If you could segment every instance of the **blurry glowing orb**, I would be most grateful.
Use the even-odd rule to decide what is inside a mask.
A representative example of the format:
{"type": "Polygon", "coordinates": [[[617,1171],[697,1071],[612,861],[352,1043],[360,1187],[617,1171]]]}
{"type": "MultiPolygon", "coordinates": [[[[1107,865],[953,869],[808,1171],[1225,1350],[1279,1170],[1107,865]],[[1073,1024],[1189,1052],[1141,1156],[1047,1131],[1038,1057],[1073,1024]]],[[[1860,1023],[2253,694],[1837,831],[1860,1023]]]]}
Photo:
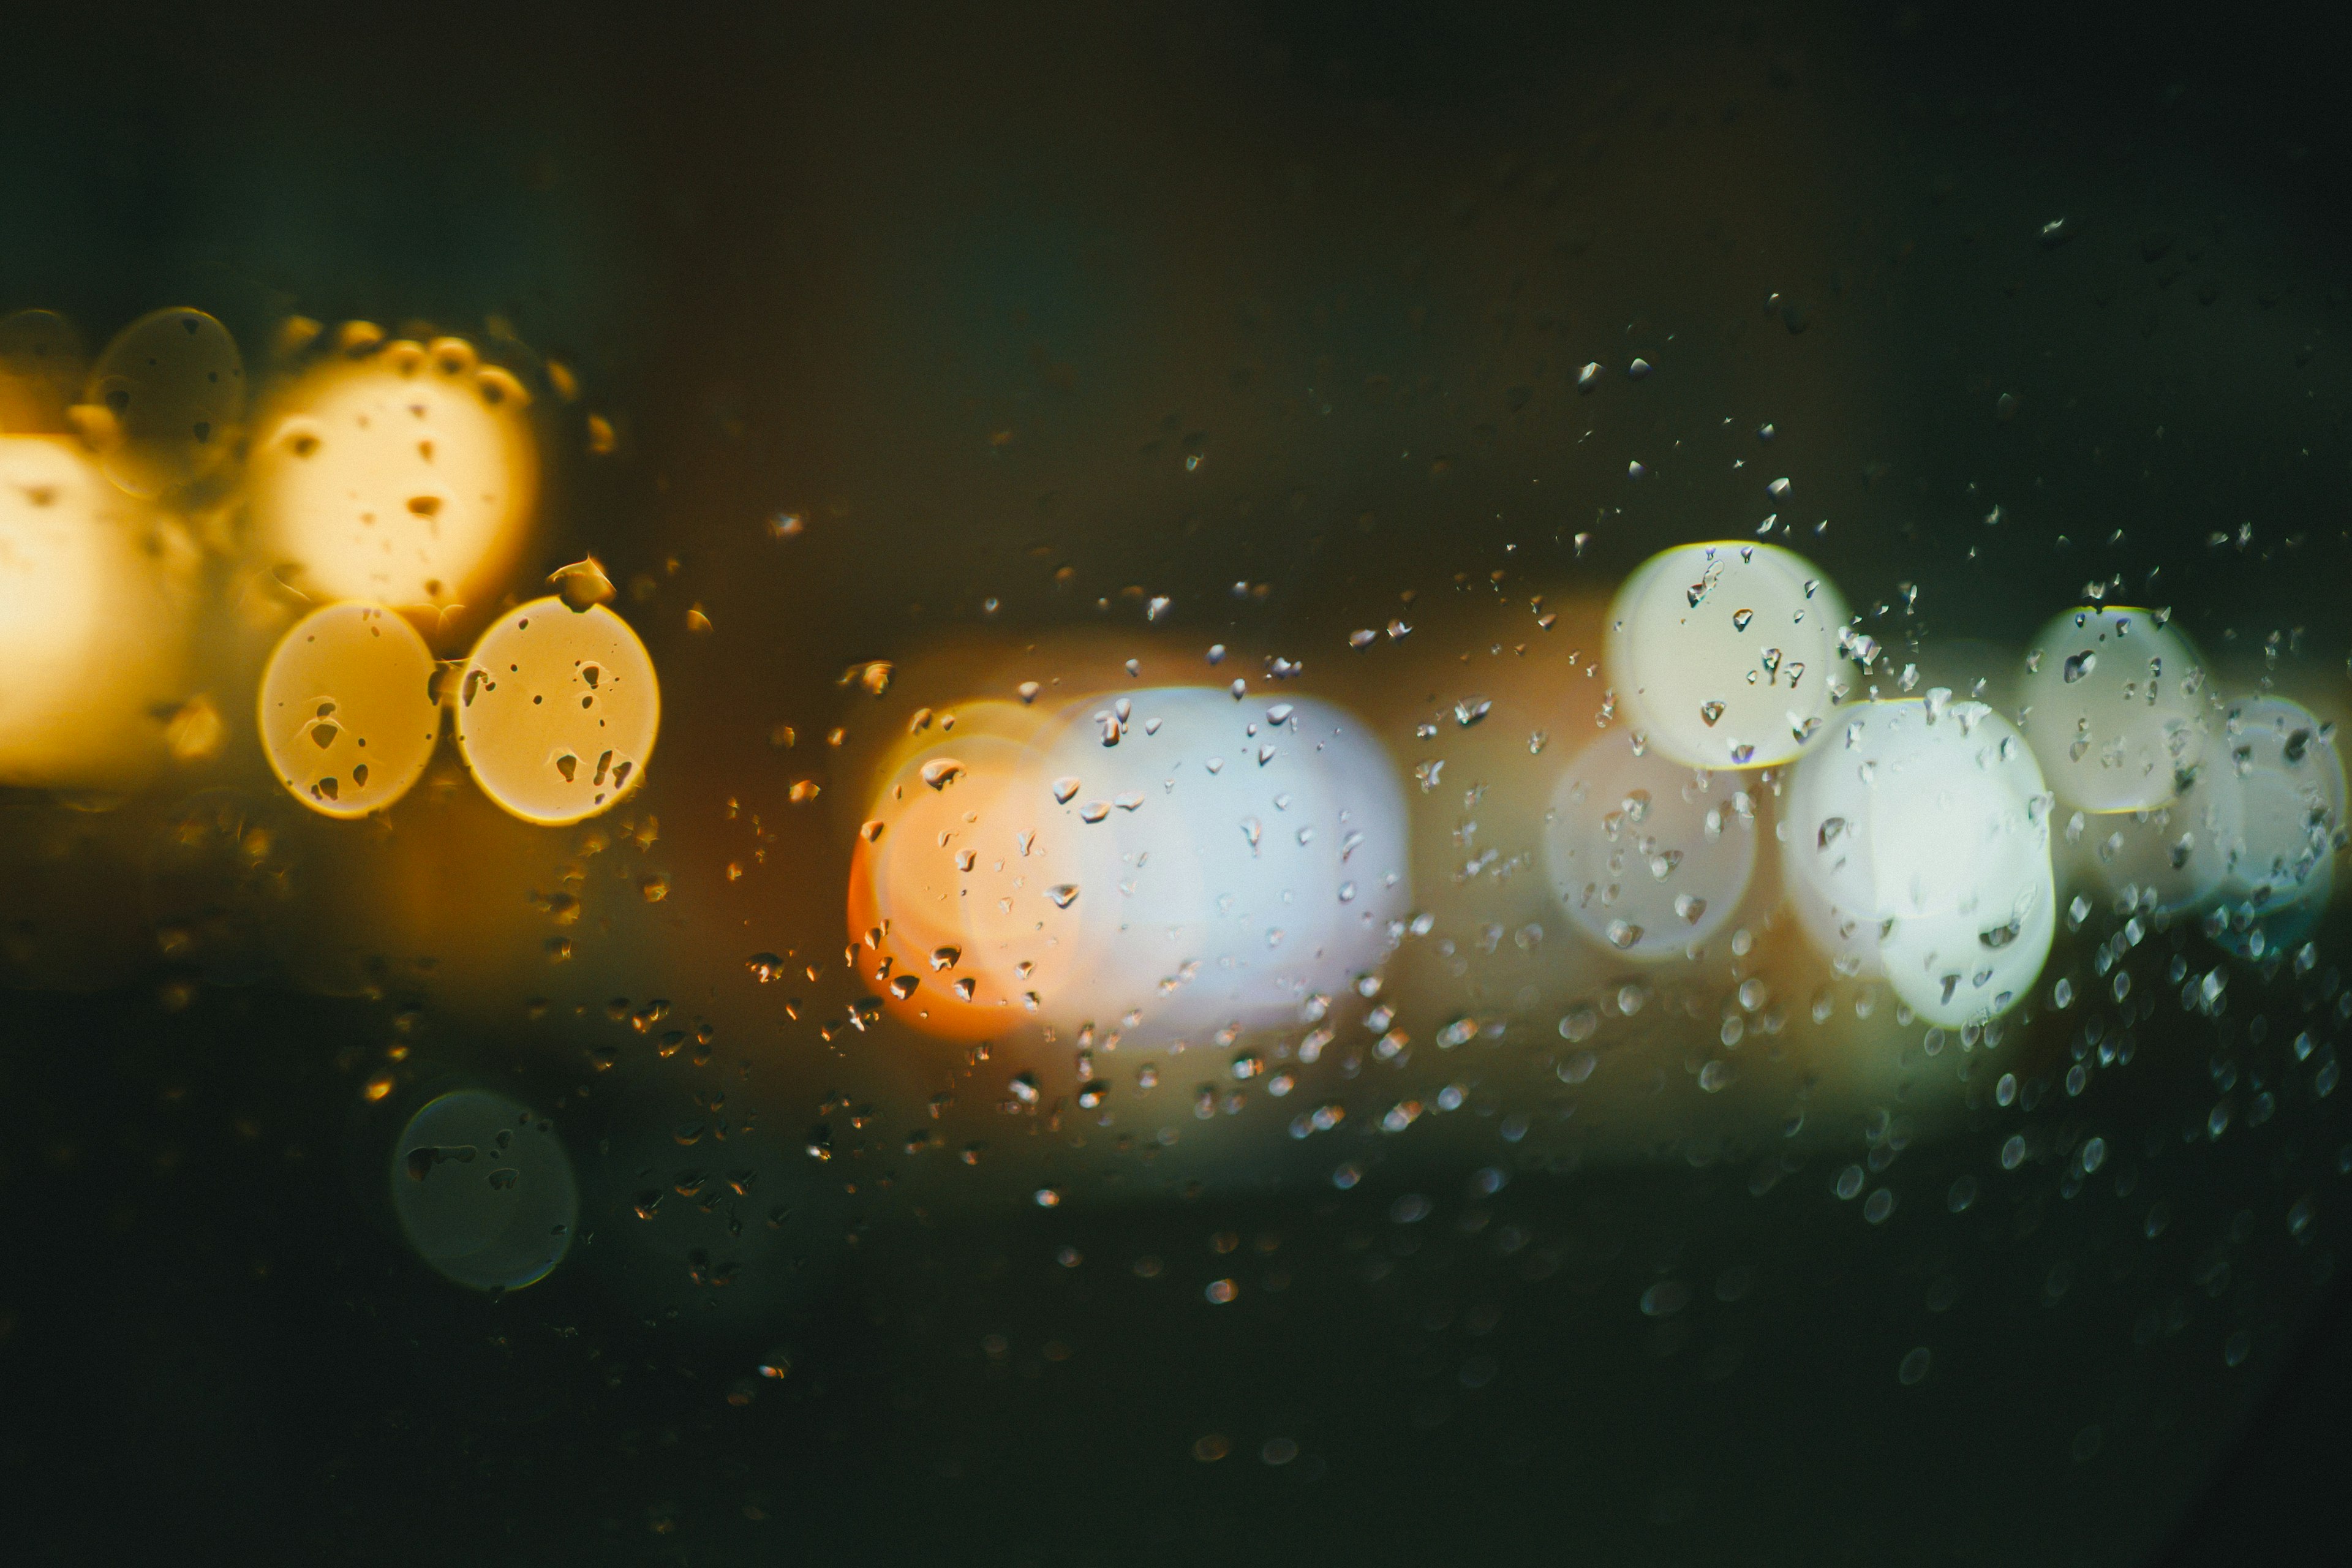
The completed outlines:
{"type": "Polygon", "coordinates": [[[2080,837],[2099,881],[2105,889],[2137,906],[2175,914],[2202,910],[2225,891],[2225,879],[2244,837],[2246,790],[2235,771],[2217,757],[2189,773],[2176,776],[2176,796],[2166,805],[2088,818],[2080,837]]]}
{"type": "Polygon", "coordinates": [[[289,582],[317,597],[370,599],[400,606],[488,605],[500,596],[524,547],[538,489],[538,454],[512,378],[479,368],[461,345],[436,353],[403,341],[363,361],[329,360],[272,396],[252,447],[249,483],[260,547],[289,582]]]}
{"type": "Polygon", "coordinates": [[[291,795],[322,816],[350,818],[386,808],[401,798],[425,769],[439,734],[440,708],[433,689],[436,662],[419,634],[401,616],[379,605],[350,602],[318,610],[288,630],[271,655],[261,679],[257,708],[261,740],[274,774],[291,795]]]}
{"type": "Polygon", "coordinates": [[[1739,773],[1695,770],[1651,752],[1637,755],[1623,739],[1611,736],[1590,745],[1577,757],[1555,785],[1544,838],[1548,874],[1563,907],[1580,931],[1598,943],[1637,959],[1672,958],[1712,938],[1732,917],[1748,888],[1757,855],[1753,798],[1745,792],[1751,780],[1739,773]]]}
{"type": "Polygon", "coordinates": [[[485,631],[467,660],[457,692],[455,733],[476,782],[504,809],[522,820],[547,825],[571,824],[608,809],[641,782],[660,726],[660,697],[653,662],[642,642],[625,621],[601,605],[578,613],[550,596],[507,611],[485,631]]]}
{"type": "Polygon", "coordinates": [[[2149,611],[2137,608],[2084,608],[2064,613],[2043,628],[2021,688],[2025,731],[2060,801],[2090,812],[2131,811],[2164,805],[2179,792],[2179,779],[2201,766],[2210,744],[2205,669],[2189,640],[2149,611]]]}
{"type": "Polygon", "coordinates": [[[236,344],[219,321],[200,310],[176,307],[149,313],[122,329],[106,348],[91,373],[83,401],[105,409],[110,420],[100,459],[108,477],[132,496],[152,497],[184,485],[217,467],[233,447],[245,404],[244,371],[236,344]]]}
{"type": "Polygon", "coordinates": [[[0,437],[0,784],[104,788],[131,783],[163,760],[165,731],[157,713],[170,713],[184,700],[188,619],[199,562],[194,546],[176,522],[126,497],[104,479],[79,442],[59,437],[0,437]]]}
{"type": "Polygon", "coordinates": [[[1630,578],[1610,607],[1605,669],[1634,727],[1645,732],[1649,748],[1686,765],[1712,769],[1758,767],[1789,761],[1811,745],[1827,719],[1840,630],[1847,613],[1835,590],[1804,558],[1771,545],[1727,542],[1680,546],[1650,559],[1630,578]]]}
{"type": "Polygon", "coordinates": [[[65,412],[79,395],[87,376],[87,358],[79,334],[66,318],[46,310],[25,310],[0,320],[0,431],[19,433],[62,432],[69,429],[65,412]]]}
{"type": "Polygon", "coordinates": [[[1880,949],[1881,963],[1897,995],[1931,1024],[1956,1026],[2000,1016],[2024,998],[2045,963],[2055,929],[2055,892],[2045,830],[2000,780],[1962,773],[1938,787],[1903,796],[1878,815],[1873,843],[1889,925],[1880,949]]]}
{"type": "Polygon", "coordinates": [[[2290,700],[2271,697],[2232,703],[2226,713],[2220,770],[2235,781],[2242,795],[2240,837],[2232,847],[2226,873],[2227,895],[2270,910],[2309,900],[2323,901],[2331,884],[2333,858],[2345,841],[2347,780],[2332,728],[2290,700]]]}
{"type": "Polygon", "coordinates": [[[853,936],[868,891],[893,973],[873,976],[878,991],[921,1026],[961,1035],[1024,1021],[1178,1031],[1289,1021],[1306,997],[1378,961],[1410,896],[1402,787],[1392,761],[1349,713],[1314,700],[1237,702],[1223,689],[1163,687],[1118,692],[1070,704],[1040,733],[1008,713],[992,739],[971,733],[975,710],[960,710],[957,734],[907,760],[877,805],[853,891],[853,936]]]}
{"type": "Polygon", "coordinates": [[[1038,831],[1045,816],[1035,795],[1046,776],[1043,752],[1031,742],[1051,716],[1005,702],[980,702],[958,708],[955,729],[908,751],[883,782],[852,857],[848,916],[851,939],[866,946],[860,962],[878,993],[930,1033],[968,1039],[1011,1030],[1028,1020],[1027,996],[1059,993],[1085,949],[1082,923],[1092,911],[1048,894],[1079,875],[1071,844],[1038,831]]]}
{"type": "Polygon", "coordinates": [[[1827,741],[1796,767],[1786,789],[1781,855],[1784,878],[1802,929],[1845,975],[1884,973],[1904,1001],[1929,1022],[1953,1026],[1997,1016],[2021,1000],[2045,960],[2054,929],[2054,883],[2049,851],[2050,799],[2036,758],[2014,728],[1979,701],[1952,701],[1940,690],[1928,699],[1861,703],[1833,714],[1827,741]]]}
{"type": "Polygon", "coordinates": [[[1881,945],[1881,961],[1890,985],[1918,1017],[1932,1025],[1957,1027],[1998,1017],[2025,999],[2046,962],[2055,929],[2055,900],[2053,879],[2046,863],[2038,876],[2000,890],[2009,900],[1966,914],[1952,913],[1897,919],[1881,945]]]}
{"type": "Polygon", "coordinates": [[[577,1225],[580,1204],[571,1160],[550,1123],[516,1100],[486,1090],[466,1089],[441,1095],[416,1111],[394,1144],[389,1176],[392,1205],[408,1242],[426,1263],[457,1283],[478,1289],[517,1289],[543,1279],[563,1260],[577,1225]]]}
{"type": "Polygon", "coordinates": [[[1098,1012],[1118,1002],[1176,1031],[1214,1022],[1287,1022],[1305,995],[1334,984],[1384,953],[1389,922],[1411,900],[1403,785],[1392,761],[1353,714],[1314,699],[1237,701],[1224,689],[1166,687],[1074,703],[1046,760],[1053,781],[1078,780],[1070,800],[1042,799],[1051,823],[1083,851],[1076,884],[1099,899],[1090,916],[1101,957],[1087,988],[1098,1012]]]}

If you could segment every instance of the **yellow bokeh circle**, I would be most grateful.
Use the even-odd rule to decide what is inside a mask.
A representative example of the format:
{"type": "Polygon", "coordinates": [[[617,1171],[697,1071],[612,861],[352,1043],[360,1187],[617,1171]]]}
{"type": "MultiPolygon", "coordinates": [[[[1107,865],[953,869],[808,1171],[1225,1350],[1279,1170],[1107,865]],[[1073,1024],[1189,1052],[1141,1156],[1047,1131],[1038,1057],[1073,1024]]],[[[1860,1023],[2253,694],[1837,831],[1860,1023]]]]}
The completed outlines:
{"type": "Polygon", "coordinates": [[[412,786],[430,761],[439,731],[439,708],[434,690],[435,660],[419,634],[402,616],[375,604],[348,603],[318,610],[289,629],[271,655],[263,675],[258,700],[259,732],[273,773],[290,794],[315,811],[333,817],[357,817],[390,806],[412,786]]]}
{"type": "Polygon", "coordinates": [[[186,698],[190,618],[201,563],[194,545],[175,520],[120,491],[80,443],[64,437],[0,436],[0,784],[105,789],[134,784],[163,762],[167,716],[186,698]]]}
{"type": "Polygon", "coordinates": [[[477,784],[501,807],[522,820],[547,825],[572,824],[609,808],[641,781],[659,728],[660,697],[653,662],[642,642],[625,622],[602,605],[576,613],[558,598],[548,596],[507,611],[487,629],[467,658],[457,695],[457,736],[477,784]]]}
{"type": "Polygon", "coordinates": [[[245,404],[244,369],[234,339],[218,321],[198,310],[176,308],[150,312],[118,332],[92,370],[83,401],[107,412],[99,434],[100,462],[109,479],[130,494],[148,499],[187,484],[224,462],[234,446],[245,404]]]}
{"type": "Polygon", "coordinates": [[[503,373],[478,366],[470,353],[433,352],[404,341],[366,360],[326,362],[271,398],[252,447],[249,482],[257,536],[274,571],[313,597],[368,599],[399,606],[430,605],[440,611],[497,601],[526,543],[539,487],[539,459],[518,384],[503,373]]]}

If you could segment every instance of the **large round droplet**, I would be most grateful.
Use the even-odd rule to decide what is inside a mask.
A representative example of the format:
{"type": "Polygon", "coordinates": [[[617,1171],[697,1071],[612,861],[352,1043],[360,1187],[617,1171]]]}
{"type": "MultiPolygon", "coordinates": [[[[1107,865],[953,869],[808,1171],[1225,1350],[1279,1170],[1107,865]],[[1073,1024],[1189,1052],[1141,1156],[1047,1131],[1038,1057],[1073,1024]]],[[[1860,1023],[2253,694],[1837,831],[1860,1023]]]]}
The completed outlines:
{"type": "Polygon", "coordinates": [[[419,634],[400,616],[377,605],[353,603],[328,606],[302,619],[283,636],[265,668],[258,697],[259,733],[273,773],[291,795],[321,815],[350,819],[386,808],[402,797],[426,768],[440,731],[440,710],[432,687],[436,663],[419,634]]]}
{"type": "Polygon", "coordinates": [[[1631,577],[1611,606],[1604,671],[1633,727],[1644,732],[1648,748],[1688,766],[1715,769],[1758,767],[1787,761],[1807,749],[1826,720],[1844,608],[1834,589],[1805,559],[1774,546],[1731,542],[1681,546],[1653,558],[1631,577]]]}
{"type": "Polygon", "coordinates": [[[502,808],[523,820],[548,825],[570,824],[608,809],[639,784],[654,747],[660,721],[660,697],[653,663],[641,640],[624,620],[601,605],[577,613],[553,596],[507,611],[486,630],[467,660],[457,696],[457,736],[467,762],[478,784],[502,808]]]}
{"type": "Polygon", "coordinates": [[[330,361],[271,396],[257,433],[250,459],[251,496],[260,546],[283,578],[319,598],[371,598],[396,605],[488,605],[501,595],[527,541],[538,489],[538,451],[509,377],[485,377],[469,353],[430,353],[415,342],[395,342],[365,362],[330,361]]]}
{"type": "Polygon", "coordinates": [[[79,442],[59,437],[0,437],[0,784],[50,787],[121,788],[151,772],[166,755],[166,717],[184,701],[190,614],[201,558],[183,530],[108,483],[79,442]]]}
{"type": "Polygon", "coordinates": [[[1583,935],[1637,960],[1670,958],[1710,939],[1731,920],[1748,887],[1757,853],[1753,797],[1745,793],[1750,780],[1738,773],[1703,773],[1650,752],[1637,755],[1622,738],[1609,737],[1586,747],[1555,785],[1544,841],[1547,872],[1568,915],[1583,935]]]}
{"type": "Polygon", "coordinates": [[[549,1122],[516,1100],[488,1091],[465,1089],[431,1100],[411,1119],[394,1146],[389,1173],[392,1205],[409,1243],[426,1263],[455,1282],[479,1289],[519,1289],[546,1277],[564,1258],[578,1223],[579,1200],[571,1160],[549,1122]]]}
{"type": "Polygon", "coordinates": [[[2068,611],[2043,628],[2021,685],[2025,731],[2060,801],[2090,812],[2131,811],[2161,806],[2179,794],[2180,781],[2202,765],[2210,741],[2211,698],[2201,661],[2185,636],[2138,607],[2068,611]]]}
{"type": "Polygon", "coordinates": [[[234,446],[245,404],[244,369],[236,343],[221,322],[199,310],[174,308],[152,312],[125,327],[107,347],[92,372],[83,401],[105,411],[96,430],[104,472],[132,496],[153,497],[197,479],[223,461],[234,446]]]}

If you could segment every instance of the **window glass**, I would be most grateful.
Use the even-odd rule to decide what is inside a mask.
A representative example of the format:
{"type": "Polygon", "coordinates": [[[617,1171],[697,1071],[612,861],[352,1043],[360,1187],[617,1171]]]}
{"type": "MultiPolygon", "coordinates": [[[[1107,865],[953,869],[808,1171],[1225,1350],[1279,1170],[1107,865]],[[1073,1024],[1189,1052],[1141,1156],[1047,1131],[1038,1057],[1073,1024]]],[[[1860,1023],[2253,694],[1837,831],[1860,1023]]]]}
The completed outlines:
{"type": "Polygon", "coordinates": [[[6,1468],[47,1498],[36,1556],[217,1540],[260,1557],[730,1562],[808,1551],[1029,1563],[1560,1556],[1602,1561],[2152,1560],[2189,1519],[2328,1301],[2351,1158],[2337,1053],[2352,1005],[2335,880],[2347,838],[2340,132],[2310,124],[2303,66],[2047,18],[1902,9],[1265,5],[554,16],[489,6],[431,35],[363,37],[356,18],[155,18],[100,40],[63,16],[27,19],[0,184],[0,1173],[23,1238],[0,1286],[6,1468]]]}

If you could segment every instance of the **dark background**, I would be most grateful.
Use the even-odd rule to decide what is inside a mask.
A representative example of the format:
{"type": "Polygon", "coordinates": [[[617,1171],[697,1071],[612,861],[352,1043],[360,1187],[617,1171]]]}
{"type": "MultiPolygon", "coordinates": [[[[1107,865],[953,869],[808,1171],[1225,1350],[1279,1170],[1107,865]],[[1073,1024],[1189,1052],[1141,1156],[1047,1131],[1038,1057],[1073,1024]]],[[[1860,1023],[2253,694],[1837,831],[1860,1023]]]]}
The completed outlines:
{"type": "MultiPolygon", "coordinates": [[[[1503,565],[1619,574],[1663,542],[1754,521],[1755,493],[1656,455],[1777,424],[1822,558],[1860,605],[1916,581],[1939,629],[2015,642],[2094,577],[2164,597],[2222,663],[2296,626],[2323,670],[2343,658],[2345,125],[2314,24],[2284,9],[2196,19],[2055,7],[1476,5],[458,9],[20,11],[0,103],[0,306],[61,309],[93,342],[155,304],[199,303],[254,345],[282,313],[474,325],[492,312],[577,366],[624,449],[571,484],[555,558],[594,547],[620,577],[666,568],[734,643],[659,632],[675,799],[776,790],[769,726],[826,712],[841,665],[977,618],[987,595],[1018,625],[1079,624],[1130,581],[1171,593],[1204,632],[1317,640],[1503,565]],[[1578,364],[1656,361],[1647,402],[1579,398],[1578,364]],[[778,556],[756,521],[788,506],[814,522],[798,555],[778,556]],[[1617,482],[1630,456],[1658,470],[1638,498],[1617,482]],[[1234,579],[1270,584],[1249,609],[1223,607],[1234,579]]],[[[682,1267],[647,1289],[575,1265],[510,1300],[464,1296],[415,1265],[370,1204],[378,1155],[346,1052],[420,1029],[454,1071],[501,1058],[480,1027],[264,983],[163,1012],[150,983],[89,995],[12,990],[0,1009],[0,1489],[23,1560],[406,1561],[486,1551],[511,1560],[719,1563],[822,1554],[1045,1563],[1437,1559],[1793,1562],[2231,1561],[2331,1528],[2347,1328],[2330,1300],[2341,1119],[2287,1081],[2283,1038],[2328,1011],[2292,974],[2241,983],[2273,1030],[2243,1064],[2281,1085],[2276,1122],[2213,1142],[2180,1137],[2212,1104],[2215,1042],[2168,1002],[2138,1058],[2073,1110],[1976,1115],[1963,1136],[1905,1152],[1903,1224],[1867,1230],[1817,1163],[1756,1198],[1741,1167],[1528,1173],[1487,1200],[1463,1167],[1046,1215],[1013,1193],[950,1215],[807,1196],[790,1243],[803,1266],[761,1313],[718,1312],[682,1267]],[[2061,1158],[2095,1124],[2138,1188],[2062,1196],[2061,1158]],[[1692,1281],[1692,1307],[1650,1319],[1634,1303],[1661,1277],[1692,1281]],[[2022,1130],[2036,1158],[1998,1187],[1990,1152],[2022,1130]],[[1957,1216],[1939,1195],[1969,1173],[1990,1195],[1957,1216]],[[1408,1184],[1436,1204],[1417,1226],[1390,1218],[1408,1184]],[[1230,1272],[1245,1297],[1212,1312],[1199,1287],[1230,1272]],[[2141,1236],[2152,1194],[2173,1214],[2161,1246],[2141,1236]],[[1934,1370],[1909,1388],[1895,1368],[1924,1342],[1934,1370]]],[[[517,1070],[530,1095],[562,1093],[573,1067],[517,1070]]],[[[627,1181],[587,1172],[592,1229],[627,1181]]]]}

